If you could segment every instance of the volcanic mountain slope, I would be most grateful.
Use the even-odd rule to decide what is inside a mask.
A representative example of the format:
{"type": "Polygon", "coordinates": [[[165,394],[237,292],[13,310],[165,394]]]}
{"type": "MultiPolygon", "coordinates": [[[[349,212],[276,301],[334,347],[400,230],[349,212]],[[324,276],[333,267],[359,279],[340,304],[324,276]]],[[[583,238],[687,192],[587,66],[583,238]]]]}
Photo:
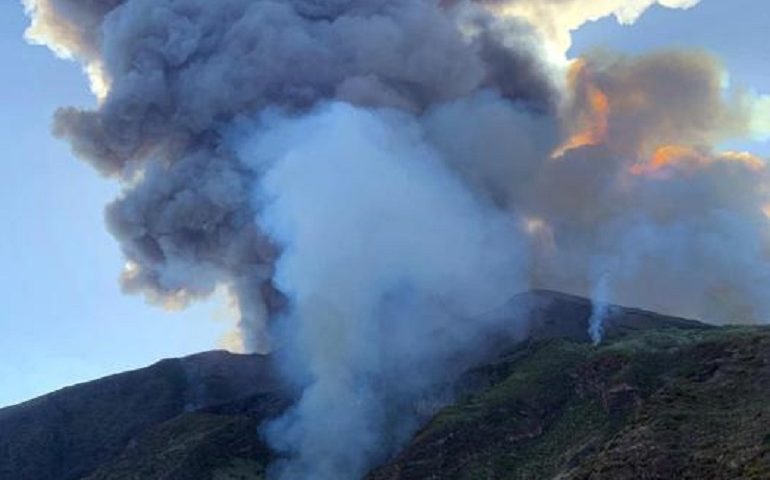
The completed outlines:
{"type": "MultiPolygon", "coordinates": [[[[145,433],[155,427],[164,432],[166,422],[192,415],[214,405],[236,402],[240,399],[268,398],[279,390],[273,376],[269,358],[257,355],[233,355],[219,350],[180,359],[168,359],[146,368],[116,375],[61,390],[16,406],[0,409],[0,480],[64,480],[85,478],[100,466],[116,459],[124,450],[134,448],[145,433]]],[[[245,438],[255,437],[253,428],[245,438]]],[[[131,478],[157,478],[152,476],[131,478]]]]}
{"type": "Polygon", "coordinates": [[[416,436],[397,458],[374,472],[368,480],[455,479],[770,479],[770,330],[753,328],[691,329],[666,328],[633,333],[598,347],[562,339],[525,342],[495,362],[482,366],[472,373],[491,379],[489,388],[440,411],[416,436]]]}
{"type": "MultiPolygon", "coordinates": [[[[369,480],[447,479],[718,478],[770,478],[770,330],[747,327],[712,328],[696,322],[620,307],[609,308],[606,342],[598,347],[591,346],[585,333],[592,306],[586,299],[540,290],[517,297],[501,309],[489,313],[502,319],[529,312],[531,321],[522,341],[520,329],[503,330],[490,338],[489,355],[456,383],[459,401],[436,412],[398,456],[371,473],[369,480]]],[[[271,455],[257,433],[260,423],[285,409],[291,398],[273,378],[269,358],[212,352],[182,359],[166,360],[148,368],[65,389],[20,405],[0,410],[0,480],[252,479],[262,479],[271,455]]]]}

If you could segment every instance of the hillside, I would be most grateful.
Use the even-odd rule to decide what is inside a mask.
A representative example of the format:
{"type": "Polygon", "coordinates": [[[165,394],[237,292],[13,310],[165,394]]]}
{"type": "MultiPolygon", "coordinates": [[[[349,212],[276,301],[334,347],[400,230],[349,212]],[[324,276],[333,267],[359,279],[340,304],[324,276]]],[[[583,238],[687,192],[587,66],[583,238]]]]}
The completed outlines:
{"type": "MultiPolygon", "coordinates": [[[[591,310],[588,300],[553,292],[538,291],[522,295],[489,315],[513,318],[527,311],[530,322],[526,333],[505,329],[490,338],[488,353],[456,383],[457,402],[437,411],[396,458],[372,472],[368,480],[450,479],[717,478],[770,478],[770,329],[743,327],[712,328],[696,322],[620,307],[610,308],[606,342],[597,348],[588,343],[585,326],[591,310]]],[[[166,360],[147,368],[65,389],[0,412],[0,480],[120,480],[137,479],[190,480],[254,480],[262,478],[271,454],[258,435],[259,424],[285,409],[291,398],[273,378],[270,358],[211,352],[187,358],[166,360]]]]}
{"type": "Polygon", "coordinates": [[[414,438],[410,445],[392,462],[373,473],[369,480],[452,479],[686,479],[770,479],[770,329],[739,328],[688,330],[666,328],[635,333],[596,348],[564,339],[526,342],[496,362],[479,368],[475,373],[493,379],[490,387],[439,412],[414,438]]]}
{"type": "Polygon", "coordinates": [[[168,359],[146,368],[111,376],[95,381],[67,388],[16,406],[0,409],[0,480],[72,480],[82,478],[116,457],[148,430],[191,412],[238,399],[278,390],[268,358],[256,355],[234,355],[217,350],[181,359],[168,359]]]}

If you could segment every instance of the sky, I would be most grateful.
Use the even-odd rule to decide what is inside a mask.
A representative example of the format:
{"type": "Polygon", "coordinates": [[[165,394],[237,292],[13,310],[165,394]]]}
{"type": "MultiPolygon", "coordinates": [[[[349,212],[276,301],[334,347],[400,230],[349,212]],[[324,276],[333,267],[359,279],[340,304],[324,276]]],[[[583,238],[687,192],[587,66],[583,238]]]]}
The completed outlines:
{"type": "Polygon", "coordinates": [[[0,85],[0,143],[2,147],[0,202],[0,380],[0,406],[13,404],[64,386],[147,365],[157,360],[212,349],[230,326],[226,321],[224,300],[216,300],[194,306],[187,311],[170,313],[145,303],[144,298],[122,294],[117,280],[123,261],[117,245],[104,228],[103,206],[118,194],[118,187],[71,154],[68,145],[50,134],[51,117],[56,108],[63,105],[90,105],[95,101],[77,64],[55,58],[45,47],[27,45],[22,36],[27,23],[22,7],[12,0],[0,1],[0,54],[5,66],[0,85]]]}
{"type": "MultiPolygon", "coordinates": [[[[731,84],[743,88],[752,89],[765,94],[770,93],[770,49],[757,47],[757,43],[764,44],[770,27],[768,4],[765,0],[702,0],[697,6],[685,10],[669,9],[658,6],[651,7],[637,22],[630,26],[619,25],[613,18],[606,18],[585,25],[573,35],[573,44],[568,56],[575,57],[595,49],[607,49],[629,54],[639,54],[655,50],[676,48],[702,50],[714,55],[722,62],[730,76],[731,84]]],[[[770,142],[741,142],[726,145],[730,148],[745,149],[761,155],[770,155],[770,142]]]]}
{"type": "MultiPolygon", "coordinates": [[[[229,327],[224,300],[217,298],[180,312],[168,312],[146,303],[141,297],[122,294],[117,280],[123,261],[117,243],[107,234],[103,221],[103,206],[118,194],[118,185],[101,177],[71,154],[67,145],[50,134],[51,115],[59,105],[90,105],[95,101],[77,64],[55,58],[46,48],[27,45],[22,36],[27,22],[21,6],[12,0],[0,1],[0,55],[6,68],[0,80],[0,144],[2,148],[0,202],[0,374],[0,406],[13,404],[67,385],[150,364],[158,360],[215,348],[229,327]]],[[[755,47],[767,34],[766,0],[705,0],[691,10],[650,9],[634,26],[620,26],[611,18],[588,24],[575,34],[571,57],[598,48],[634,53],[672,46],[705,49],[720,57],[730,72],[732,83],[770,93],[770,50],[755,47]]],[[[768,144],[746,145],[753,151],[770,156],[768,144]]]]}

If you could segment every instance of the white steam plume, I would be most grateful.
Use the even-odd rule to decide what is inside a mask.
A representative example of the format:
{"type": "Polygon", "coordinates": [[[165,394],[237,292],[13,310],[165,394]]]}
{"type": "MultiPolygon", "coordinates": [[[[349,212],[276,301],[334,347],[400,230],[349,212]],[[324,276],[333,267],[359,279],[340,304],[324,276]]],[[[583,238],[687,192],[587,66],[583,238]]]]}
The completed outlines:
{"type": "Polygon", "coordinates": [[[448,380],[466,365],[461,354],[480,344],[479,337],[494,327],[470,321],[525,288],[526,249],[516,217],[496,209],[472,195],[459,176],[448,171],[435,149],[425,141],[421,125],[410,115],[390,110],[369,110],[333,103],[297,119],[287,115],[263,114],[255,134],[249,134],[239,150],[242,158],[262,175],[256,193],[264,228],[285,252],[276,265],[276,284],[289,298],[291,309],[280,327],[286,334],[278,348],[291,352],[297,379],[307,379],[302,398],[289,414],[269,427],[269,438],[293,459],[282,467],[281,478],[345,479],[362,477],[370,466],[407,438],[417,419],[407,408],[440,380],[448,380]],[[458,362],[453,368],[446,367],[453,358],[458,362]]]}

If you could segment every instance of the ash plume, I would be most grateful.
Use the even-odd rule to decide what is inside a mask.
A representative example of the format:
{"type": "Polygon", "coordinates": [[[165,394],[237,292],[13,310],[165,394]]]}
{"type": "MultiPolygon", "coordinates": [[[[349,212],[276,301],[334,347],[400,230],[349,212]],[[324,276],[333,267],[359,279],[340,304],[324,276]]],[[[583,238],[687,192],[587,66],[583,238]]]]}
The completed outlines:
{"type": "Polygon", "coordinates": [[[632,58],[602,52],[564,64],[571,31],[587,21],[611,14],[628,24],[654,3],[684,9],[697,1],[602,1],[581,12],[576,1],[363,0],[25,0],[32,23],[27,37],[83,64],[99,103],[92,109],[62,108],[55,116],[54,131],[99,172],[122,183],[123,193],[106,209],[107,224],[126,257],[123,286],[169,308],[179,308],[224,286],[237,302],[241,340],[246,350],[275,351],[285,378],[301,392],[294,408],[263,431],[281,459],[270,469],[274,478],[355,479],[398,449],[420,423],[416,404],[466,367],[490,335],[516,335],[522,324],[497,324],[484,315],[521,290],[540,287],[596,296],[593,338],[600,341],[602,306],[618,302],[716,322],[759,322],[770,318],[765,292],[770,284],[766,161],[750,153],[720,149],[724,141],[768,134],[759,114],[770,102],[754,93],[728,88],[719,62],[701,52],[663,52],[632,58]]]}
{"type": "Polygon", "coordinates": [[[277,247],[261,232],[251,193],[256,179],[222,142],[223,132],[241,117],[254,116],[267,107],[279,106],[300,114],[321,101],[334,99],[368,107],[388,107],[417,112],[503,81],[505,97],[540,110],[552,109],[556,97],[535,54],[524,48],[505,49],[504,42],[527,27],[512,21],[501,20],[480,9],[444,10],[431,1],[270,1],[228,0],[222,2],[133,0],[125,1],[42,0],[26,2],[33,21],[27,36],[83,63],[94,85],[101,85],[99,107],[90,111],[66,107],[55,113],[54,132],[69,141],[75,151],[104,175],[116,177],[126,185],[122,196],[107,209],[108,224],[128,259],[123,281],[127,290],[143,292],[152,300],[170,306],[184,306],[189,300],[210,294],[218,285],[225,285],[237,297],[247,349],[268,349],[262,328],[267,317],[283,306],[283,295],[271,284],[277,247]],[[458,21],[479,31],[473,35],[460,33],[458,21]],[[520,72],[517,84],[505,73],[520,72]]]}

